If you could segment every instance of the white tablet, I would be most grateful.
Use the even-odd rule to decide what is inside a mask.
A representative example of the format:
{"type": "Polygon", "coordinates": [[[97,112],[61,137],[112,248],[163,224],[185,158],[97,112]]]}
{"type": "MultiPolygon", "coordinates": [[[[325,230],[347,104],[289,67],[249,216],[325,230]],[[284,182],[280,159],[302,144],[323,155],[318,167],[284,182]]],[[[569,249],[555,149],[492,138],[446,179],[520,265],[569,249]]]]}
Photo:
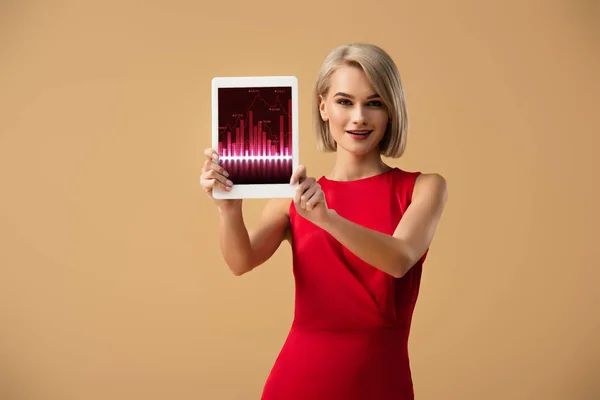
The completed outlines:
{"type": "Polygon", "coordinates": [[[299,164],[298,139],[298,79],[292,76],[266,76],[264,77],[218,77],[212,79],[212,147],[220,155],[220,164],[229,174],[229,179],[234,183],[231,191],[214,188],[213,195],[216,199],[234,198],[293,198],[297,184],[291,185],[290,180],[293,172],[299,164]]]}

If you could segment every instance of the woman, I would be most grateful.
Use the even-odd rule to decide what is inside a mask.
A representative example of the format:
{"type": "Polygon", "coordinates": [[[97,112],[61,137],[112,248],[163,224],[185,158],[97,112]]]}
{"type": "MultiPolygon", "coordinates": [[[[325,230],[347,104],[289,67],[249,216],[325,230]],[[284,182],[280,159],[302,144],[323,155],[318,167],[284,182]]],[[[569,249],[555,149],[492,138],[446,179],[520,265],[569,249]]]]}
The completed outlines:
{"type": "MultiPolygon", "coordinates": [[[[258,227],[249,233],[243,222],[241,200],[216,200],[220,214],[220,241],[223,257],[234,274],[243,275],[268,260],[285,238],[291,244],[296,288],[296,302],[294,320],[288,337],[265,384],[262,399],[267,400],[365,400],[414,399],[408,351],[408,339],[412,315],[419,289],[422,266],[447,199],[446,181],[441,175],[406,171],[386,165],[381,156],[399,158],[406,147],[407,115],[401,79],[395,64],[384,50],[374,45],[354,44],[337,47],[326,57],[316,83],[315,98],[315,120],[319,150],[335,152],[336,159],[332,172],[315,180],[302,165],[294,172],[291,181],[300,183],[293,200],[272,199],[265,208],[258,227]]],[[[232,186],[227,173],[218,164],[218,155],[208,148],[200,183],[210,197],[212,188],[232,186]]]]}

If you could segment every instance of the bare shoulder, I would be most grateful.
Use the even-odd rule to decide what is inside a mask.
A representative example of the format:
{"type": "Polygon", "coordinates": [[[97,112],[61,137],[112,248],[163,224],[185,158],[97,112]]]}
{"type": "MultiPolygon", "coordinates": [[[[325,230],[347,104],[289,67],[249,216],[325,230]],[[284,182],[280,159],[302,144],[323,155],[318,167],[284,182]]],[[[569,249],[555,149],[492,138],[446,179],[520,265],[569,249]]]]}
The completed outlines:
{"type": "Polygon", "coordinates": [[[413,193],[413,200],[425,199],[442,203],[445,203],[448,197],[448,186],[447,181],[444,176],[438,173],[422,173],[417,177],[413,193]]]}

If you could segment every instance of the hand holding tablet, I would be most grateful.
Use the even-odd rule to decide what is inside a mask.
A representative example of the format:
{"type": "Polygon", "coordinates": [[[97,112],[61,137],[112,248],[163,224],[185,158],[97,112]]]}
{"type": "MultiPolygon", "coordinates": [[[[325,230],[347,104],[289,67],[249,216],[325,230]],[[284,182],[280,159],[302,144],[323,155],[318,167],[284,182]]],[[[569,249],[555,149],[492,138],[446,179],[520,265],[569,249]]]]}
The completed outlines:
{"type": "Polygon", "coordinates": [[[299,166],[298,141],[298,82],[295,76],[272,77],[221,77],[212,79],[212,148],[218,155],[218,164],[227,174],[226,178],[234,184],[227,190],[227,185],[217,184],[212,188],[212,195],[216,199],[269,198],[293,198],[298,184],[291,184],[290,180],[294,171],[299,166]]]}
{"type": "Polygon", "coordinates": [[[220,190],[227,191],[231,189],[233,182],[228,179],[229,173],[220,166],[218,155],[212,148],[208,148],[203,151],[206,158],[200,179],[200,185],[206,192],[209,197],[213,199],[218,206],[222,209],[232,207],[236,207],[241,208],[242,199],[215,199],[213,195],[215,188],[220,188],[220,190]]]}

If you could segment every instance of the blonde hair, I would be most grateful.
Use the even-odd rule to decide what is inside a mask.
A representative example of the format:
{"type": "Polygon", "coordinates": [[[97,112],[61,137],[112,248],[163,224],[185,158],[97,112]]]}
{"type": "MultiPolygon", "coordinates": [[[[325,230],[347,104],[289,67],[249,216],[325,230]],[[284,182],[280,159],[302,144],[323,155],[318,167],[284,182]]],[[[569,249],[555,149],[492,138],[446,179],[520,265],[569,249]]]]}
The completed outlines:
{"type": "Polygon", "coordinates": [[[337,145],[330,133],[328,122],[323,120],[319,111],[320,96],[326,97],[330,87],[331,77],[338,67],[344,65],[358,67],[365,73],[373,88],[380,97],[388,112],[388,125],[379,146],[381,154],[388,157],[398,158],[402,156],[406,147],[408,123],[404,91],[399,72],[396,65],[389,55],[380,47],[370,44],[355,43],[342,45],[335,48],[327,55],[318,74],[315,87],[314,98],[315,104],[313,117],[317,139],[317,146],[320,151],[331,152],[336,151],[337,145]]]}

